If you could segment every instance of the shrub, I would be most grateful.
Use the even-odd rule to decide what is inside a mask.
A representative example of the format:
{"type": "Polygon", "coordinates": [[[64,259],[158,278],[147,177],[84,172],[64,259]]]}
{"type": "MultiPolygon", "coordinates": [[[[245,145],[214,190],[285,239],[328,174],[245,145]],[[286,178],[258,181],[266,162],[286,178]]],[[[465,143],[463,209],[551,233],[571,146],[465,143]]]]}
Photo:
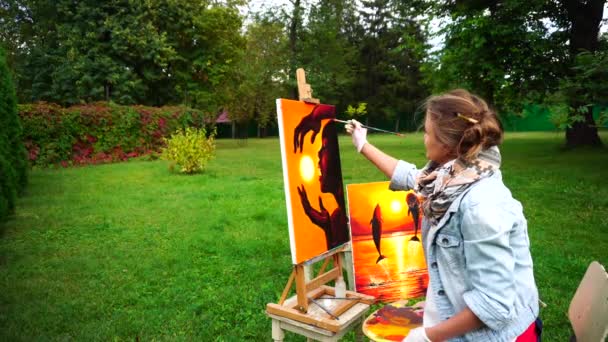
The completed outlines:
{"type": "Polygon", "coordinates": [[[177,165],[179,172],[189,174],[200,172],[204,170],[209,160],[213,158],[215,154],[215,143],[214,138],[216,133],[215,130],[210,133],[208,137],[205,128],[198,129],[188,127],[184,129],[180,129],[168,139],[166,139],[167,147],[162,150],[161,158],[170,162],[170,169],[173,171],[177,165]]]}
{"type": "Polygon", "coordinates": [[[0,48],[0,221],[3,221],[7,215],[14,211],[16,198],[17,194],[25,188],[27,181],[27,163],[25,149],[22,140],[22,129],[17,112],[16,99],[14,86],[5,59],[4,51],[0,48]]]}

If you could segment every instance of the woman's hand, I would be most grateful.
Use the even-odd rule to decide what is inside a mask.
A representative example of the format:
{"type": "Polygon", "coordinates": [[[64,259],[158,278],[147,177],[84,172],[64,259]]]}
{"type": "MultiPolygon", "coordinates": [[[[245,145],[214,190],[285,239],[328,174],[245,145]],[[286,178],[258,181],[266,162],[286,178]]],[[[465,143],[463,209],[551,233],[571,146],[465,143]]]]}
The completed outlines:
{"type": "Polygon", "coordinates": [[[302,186],[297,187],[298,193],[300,197],[302,206],[306,214],[313,223],[321,228],[325,231],[331,231],[331,217],[328,211],[324,206],[321,196],[318,197],[319,205],[320,210],[317,210],[311,206],[304,185],[300,185],[302,186]]]}
{"type": "Polygon", "coordinates": [[[345,126],[346,131],[351,135],[352,141],[358,152],[360,153],[363,147],[367,142],[366,136],[367,134],[367,129],[362,127],[361,123],[354,119],[350,119],[345,126]]]}
{"type": "Polygon", "coordinates": [[[321,120],[315,117],[314,112],[302,118],[300,122],[294,130],[294,153],[297,153],[298,147],[301,153],[303,149],[304,139],[306,134],[311,131],[313,132],[311,138],[311,144],[314,143],[315,139],[321,128],[321,120]]]}
{"type": "Polygon", "coordinates": [[[411,330],[406,338],[401,341],[403,342],[432,342],[427,336],[424,327],[419,327],[412,330],[411,330]]]}

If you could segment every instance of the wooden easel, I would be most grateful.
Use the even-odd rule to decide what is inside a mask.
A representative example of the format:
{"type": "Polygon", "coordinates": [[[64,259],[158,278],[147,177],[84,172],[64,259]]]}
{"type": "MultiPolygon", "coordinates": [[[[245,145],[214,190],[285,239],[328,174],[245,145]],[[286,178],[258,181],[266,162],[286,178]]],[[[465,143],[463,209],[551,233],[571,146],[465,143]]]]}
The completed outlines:
{"type": "Polygon", "coordinates": [[[305,72],[303,68],[299,68],[296,70],[297,86],[298,86],[299,100],[309,103],[319,104],[321,100],[312,98],[312,89],[310,85],[306,83],[305,72]]]}
{"type": "Polygon", "coordinates": [[[278,304],[268,303],[266,309],[267,313],[285,317],[301,322],[313,325],[320,328],[334,332],[338,332],[341,328],[340,315],[359,303],[370,305],[374,303],[376,298],[351,291],[346,291],[346,298],[335,298],[335,288],[326,284],[333,281],[342,275],[342,263],[339,255],[349,250],[349,243],[320,256],[320,260],[316,258],[301,264],[295,265],[280,299],[278,304]],[[310,280],[306,280],[306,268],[319,261],[323,261],[317,276],[310,280]],[[339,303],[331,311],[319,304],[318,299],[334,300],[339,303]],[[296,301],[292,301],[288,305],[284,305],[295,279],[296,301]],[[320,307],[322,311],[316,309],[314,313],[309,313],[310,304],[320,307]],[[333,260],[333,267],[327,271],[328,263],[333,260]]]}
{"type": "MultiPolygon", "coordinates": [[[[276,320],[276,316],[282,321],[291,321],[305,323],[300,326],[291,325],[295,330],[308,336],[331,336],[327,333],[336,334],[330,340],[345,333],[355,321],[360,320],[369,306],[374,303],[375,298],[352,291],[346,291],[345,298],[335,298],[335,288],[327,285],[342,276],[343,264],[347,264],[348,280],[351,289],[355,280],[352,276],[351,246],[350,242],[304,262],[293,266],[293,270],[283,291],[278,303],[268,303],[266,309],[267,314],[273,318],[273,337],[276,342],[282,340],[274,337],[275,333],[274,329],[281,326],[276,320]],[[319,261],[323,261],[316,277],[312,277],[312,266],[319,261]],[[319,332],[308,334],[304,325],[312,326],[328,332],[319,332]],[[287,298],[295,281],[295,297],[287,298]],[[326,301],[332,304],[330,308],[325,306],[326,301]],[[331,269],[327,269],[331,261],[333,261],[331,269]]],[[[319,99],[312,98],[312,88],[306,83],[304,70],[300,67],[297,71],[297,78],[300,101],[316,104],[320,103],[319,99]]],[[[283,335],[279,330],[276,335],[283,335]]]]}

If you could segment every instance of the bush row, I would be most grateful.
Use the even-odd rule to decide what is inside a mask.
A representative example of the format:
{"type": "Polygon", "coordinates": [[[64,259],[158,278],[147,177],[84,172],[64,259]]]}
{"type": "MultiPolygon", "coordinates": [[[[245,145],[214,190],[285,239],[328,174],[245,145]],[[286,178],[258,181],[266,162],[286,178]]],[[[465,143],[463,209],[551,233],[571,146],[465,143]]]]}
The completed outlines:
{"type": "Polygon", "coordinates": [[[55,104],[41,102],[39,103],[19,105],[19,112],[24,130],[23,140],[27,149],[29,162],[33,165],[40,166],[60,165],[66,167],[72,165],[95,164],[126,160],[138,156],[158,153],[165,144],[165,139],[178,129],[188,127],[204,127],[210,118],[201,111],[182,106],[168,107],[124,106],[106,102],[100,102],[63,108],[55,104]]]}
{"type": "Polygon", "coordinates": [[[27,163],[25,151],[21,136],[22,130],[17,113],[16,97],[11,75],[6,64],[4,52],[0,47],[0,223],[6,220],[7,216],[14,211],[16,198],[18,193],[24,190],[27,182],[27,163]]]}

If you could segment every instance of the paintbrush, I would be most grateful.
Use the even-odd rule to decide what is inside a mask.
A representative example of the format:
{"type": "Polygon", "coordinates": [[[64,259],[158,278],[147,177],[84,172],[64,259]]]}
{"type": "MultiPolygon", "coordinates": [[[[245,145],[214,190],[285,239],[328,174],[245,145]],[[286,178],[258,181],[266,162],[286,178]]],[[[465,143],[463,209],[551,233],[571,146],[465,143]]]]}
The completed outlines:
{"type": "Polygon", "coordinates": [[[329,315],[333,318],[337,320],[339,320],[339,317],[333,314],[331,311],[324,307],[324,306],[314,299],[310,297],[308,297],[308,299],[319,307],[329,315]]]}
{"type": "MultiPolygon", "coordinates": [[[[361,127],[371,130],[380,132],[392,134],[402,137],[406,136],[405,135],[397,132],[394,132],[382,129],[369,126],[362,124],[361,123],[361,127]]],[[[334,121],[346,124],[350,123],[347,121],[337,119],[333,119],[334,121]]]]}

